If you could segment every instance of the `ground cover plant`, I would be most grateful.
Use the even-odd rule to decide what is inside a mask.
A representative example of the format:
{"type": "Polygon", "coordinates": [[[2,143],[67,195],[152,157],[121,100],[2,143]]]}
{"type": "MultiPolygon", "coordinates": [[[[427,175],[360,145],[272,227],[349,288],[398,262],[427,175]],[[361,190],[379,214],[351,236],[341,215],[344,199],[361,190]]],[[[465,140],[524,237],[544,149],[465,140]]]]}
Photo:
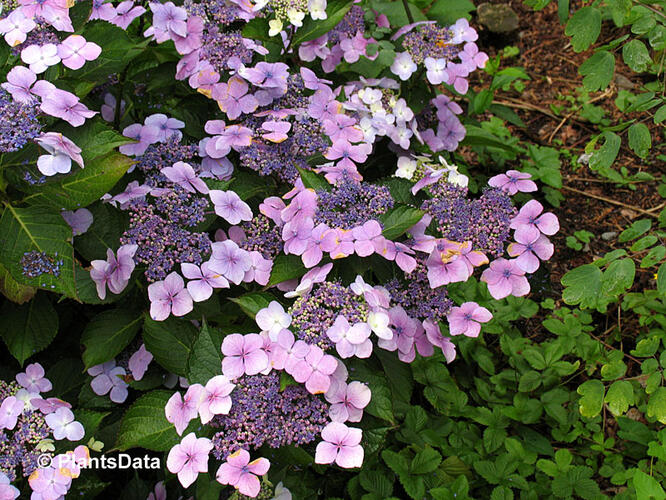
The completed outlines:
{"type": "Polygon", "coordinates": [[[663,2],[610,1],[474,5],[471,1],[219,0],[172,2],[22,0],[3,2],[0,17],[1,107],[0,146],[0,336],[4,343],[0,367],[0,498],[261,499],[666,498],[665,306],[666,278],[664,152],[666,15],[663,2]]]}

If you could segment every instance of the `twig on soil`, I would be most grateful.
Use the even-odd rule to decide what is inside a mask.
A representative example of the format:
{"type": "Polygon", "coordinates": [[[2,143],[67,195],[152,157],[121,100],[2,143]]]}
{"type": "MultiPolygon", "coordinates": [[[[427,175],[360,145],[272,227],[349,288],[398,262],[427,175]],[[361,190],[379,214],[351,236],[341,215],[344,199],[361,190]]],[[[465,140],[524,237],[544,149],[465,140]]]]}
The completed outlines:
{"type": "Polygon", "coordinates": [[[528,111],[537,111],[549,117],[555,119],[559,118],[544,108],[520,101],[515,100],[508,98],[515,102],[506,101],[494,100],[494,103],[517,109],[527,110],[528,111]]]}
{"type": "MultiPolygon", "coordinates": [[[[552,143],[553,138],[566,122],[566,121],[577,113],[581,109],[583,105],[579,105],[571,112],[564,117],[550,135],[548,139],[548,144],[552,143]]],[[[587,102],[587,104],[591,104],[598,101],[610,96],[614,93],[614,87],[610,86],[605,92],[587,102]]]]}
{"type": "Polygon", "coordinates": [[[592,198],[629,209],[649,216],[655,218],[659,217],[653,213],[649,211],[636,206],[627,204],[616,200],[601,196],[589,193],[573,188],[567,186],[563,186],[563,190],[564,189],[574,192],[578,194],[592,198]]]}

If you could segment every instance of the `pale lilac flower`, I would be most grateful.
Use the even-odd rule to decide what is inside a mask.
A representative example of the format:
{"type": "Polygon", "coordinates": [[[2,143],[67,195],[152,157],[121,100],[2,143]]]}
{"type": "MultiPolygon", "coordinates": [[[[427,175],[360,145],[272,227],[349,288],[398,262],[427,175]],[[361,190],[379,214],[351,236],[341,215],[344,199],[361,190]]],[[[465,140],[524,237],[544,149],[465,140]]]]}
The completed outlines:
{"type": "Polygon", "coordinates": [[[25,103],[30,103],[35,99],[31,90],[32,85],[36,82],[37,78],[34,72],[28,68],[23,66],[16,66],[7,73],[7,82],[3,83],[2,87],[11,94],[13,99],[18,102],[25,103]]]}
{"type": "Polygon", "coordinates": [[[202,424],[208,423],[215,415],[228,414],[232,405],[232,401],[230,395],[236,385],[231,383],[227,377],[223,375],[217,375],[209,380],[206,384],[204,396],[198,409],[202,424]]]}
{"type": "Polygon", "coordinates": [[[287,134],[291,128],[291,123],[284,121],[266,121],[262,123],[262,129],[267,131],[269,133],[262,134],[262,138],[275,143],[280,143],[289,138],[287,134]]]}
{"type": "Polygon", "coordinates": [[[139,141],[137,143],[121,145],[118,150],[125,155],[134,156],[142,155],[148,147],[150,145],[159,141],[161,134],[160,130],[156,126],[142,125],[137,123],[126,127],[123,130],[123,136],[139,141]]]}
{"type": "Polygon", "coordinates": [[[540,264],[539,259],[544,260],[548,260],[554,254],[554,246],[545,235],[539,235],[536,239],[531,241],[524,239],[526,235],[516,233],[516,242],[512,242],[507,249],[508,254],[512,257],[516,257],[515,262],[518,267],[527,273],[533,273],[538,269],[540,264]]]}
{"type": "Polygon", "coordinates": [[[307,250],[310,245],[312,233],[314,229],[314,223],[313,219],[308,217],[303,219],[293,219],[282,227],[282,238],[284,242],[284,253],[287,254],[301,255],[307,250]]]}
{"type": "Polygon", "coordinates": [[[233,120],[237,118],[242,114],[249,114],[256,110],[259,104],[257,100],[252,94],[248,94],[248,85],[244,80],[238,77],[231,77],[227,84],[219,84],[215,89],[221,89],[220,95],[216,95],[214,90],[213,97],[218,103],[221,110],[226,113],[229,118],[233,120]]]}
{"type": "Polygon", "coordinates": [[[479,52],[477,45],[473,42],[465,43],[464,49],[458,53],[458,56],[461,60],[463,64],[467,66],[468,71],[471,72],[478,68],[483,68],[488,60],[489,59],[487,54],[483,52],[479,52]]]}
{"type": "Polygon", "coordinates": [[[257,476],[262,476],[266,474],[270,467],[270,462],[265,458],[259,458],[250,462],[250,455],[246,450],[240,449],[228,456],[226,461],[219,466],[216,475],[216,480],[223,485],[230,485],[237,489],[242,495],[246,495],[252,497],[256,497],[259,493],[261,489],[261,484],[257,476]]]}
{"type": "Polygon", "coordinates": [[[146,500],[167,500],[167,492],[165,487],[163,481],[160,481],[155,484],[154,491],[150,492],[146,500]]]}
{"type": "Polygon", "coordinates": [[[110,200],[115,207],[115,203],[119,203],[121,208],[123,208],[131,201],[138,198],[143,198],[151,191],[151,187],[147,185],[139,185],[139,181],[132,181],[126,186],[125,190],[113,196],[110,200]]]}
{"type": "Polygon", "coordinates": [[[363,143],[362,144],[354,145],[345,140],[340,140],[333,143],[333,145],[328,149],[324,155],[325,158],[329,160],[340,160],[336,165],[342,167],[355,168],[355,163],[364,163],[366,160],[372,149],[371,145],[363,143]]]}
{"type": "Polygon", "coordinates": [[[204,194],[208,194],[209,190],[206,184],[202,180],[198,178],[192,166],[184,162],[180,161],[175,163],[170,167],[163,167],[160,171],[168,180],[180,186],[187,191],[191,193],[198,191],[204,194]]]}
{"type": "Polygon", "coordinates": [[[42,155],[38,158],[37,165],[41,173],[47,176],[55,175],[58,173],[68,173],[71,169],[71,164],[72,160],[76,161],[82,168],[84,166],[80,148],[70,140],[61,134],[56,132],[46,132],[36,139],[36,142],[50,154],[42,155]]]}
{"type": "Polygon", "coordinates": [[[370,356],[372,351],[372,343],[369,339],[371,331],[370,326],[366,323],[357,323],[351,326],[343,315],[338,315],[334,323],[325,333],[331,341],[335,343],[336,350],[340,356],[344,359],[354,356],[361,358],[366,358],[370,356]]]}
{"type": "Polygon", "coordinates": [[[121,1],[116,7],[115,12],[116,15],[110,19],[108,21],[124,30],[131,24],[133,20],[137,18],[146,12],[145,8],[141,6],[134,6],[134,1],[130,0],[121,1]]]}
{"type": "Polygon", "coordinates": [[[289,205],[284,208],[281,213],[282,222],[289,222],[293,219],[302,219],[312,217],[315,215],[317,207],[317,196],[314,190],[310,189],[304,189],[297,194],[291,201],[289,205]]]}
{"type": "Polygon", "coordinates": [[[277,340],[273,343],[270,354],[270,366],[277,370],[284,370],[291,375],[295,366],[299,361],[303,360],[310,350],[310,346],[305,342],[300,340],[296,341],[292,332],[287,329],[282,329],[277,336],[277,340]]]}
{"type": "Polygon", "coordinates": [[[426,261],[426,266],[428,270],[427,274],[430,286],[434,288],[451,283],[466,281],[471,274],[466,261],[461,257],[462,249],[462,244],[442,239],[437,245],[426,261]]]}
{"type": "Polygon", "coordinates": [[[42,366],[38,363],[32,363],[26,367],[25,372],[18,373],[16,376],[16,381],[23,387],[29,391],[38,393],[51,391],[52,385],[48,379],[44,377],[45,372],[42,366]]]}
{"type": "Polygon", "coordinates": [[[517,216],[512,219],[510,227],[516,230],[515,235],[516,239],[520,237],[521,242],[536,240],[541,233],[548,235],[552,235],[559,231],[559,222],[556,216],[549,212],[543,213],[543,206],[536,200],[530,200],[521,208],[517,216]]]}
{"type": "Polygon", "coordinates": [[[463,334],[469,337],[478,337],[481,327],[481,323],[485,323],[491,320],[493,316],[488,309],[480,306],[475,302],[465,302],[458,307],[454,307],[446,314],[449,325],[450,334],[453,336],[463,334]]]}
{"type": "Polygon", "coordinates": [[[4,473],[0,472],[0,500],[15,500],[20,495],[20,491],[15,487],[11,485],[8,477],[4,473]]]}
{"type": "Polygon", "coordinates": [[[117,294],[121,293],[128,283],[135,266],[133,259],[134,255],[138,249],[138,245],[123,245],[118,249],[117,258],[111,249],[107,249],[107,261],[93,260],[91,263],[92,268],[90,272],[91,276],[97,287],[97,292],[100,299],[104,300],[107,286],[112,293],[117,294]]]}
{"type": "MultiPolygon", "coordinates": [[[[177,51],[182,55],[191,54],[201,48],[202,44],[202,37],[205,25],[203,19],[198,16],[189,16],[187,20],[187,37],[182,37],[173,33],[172,38],[177,51]]],[[[202,61],[198,72],[191,76],[188,82],[196,82],[196,85],[190,85],[194,88],[199,88],[210,89],[213,84],[219,81],[219,75],[207,61],[202,61]],[[200,71],[205,67],[208,69],[203,73],[200,71]],[[208,73],[207,77],[204,73],[208,73]]]]}
{"type": "Polygon", "coordinates": [[[275,63],[260,62],[253,68],[245,68],[239,71],[240,76],[251,82],[253,85],[266,88],[286,88],[289,74],[287,65],[279,62],[275,63]]]}
{"type": "Polygon", "coordinates": [[[274,494],[273,498],[270,500],[292,500],[292,495],[289,489],[287,489],[283,484],[281,480],[275,487],[274,494]]]}
{"type": "Polygon", "coordinates": [[[438,324],[429,319],[424,321],[422,325],[425,330],[426,340],[433,346],[439,347],[444,355],[447,362],[448,363],[452,362],[456,356],[456,350],[455,345],[451,342],[449,338],[442,335],[441,331],[438,324]]]}
{"type": "Polygon", "coordinates": [[[165,407],[165,414],[167,421],[173,424],[178,435],[182,435],[183,431],[187,428],[189,422],[197,416],[201,402],[205,394],[205,388],[200,384],[192,384],[187,390],[183,398],[179,392],[175,392],[169,399],[165,407]]]}
{"type": "Polygon", "coordinates": [[[179,142],[182,137],[182,133],[179,129],[184,128],[185,123],[175,118],[169,118],[164,114],[158,113],[149,116],[144,120],[144,125],[156,128],[159,132],[157,139],[158,142],[164,142],[171,137],[174,137],[179,142]]]}
{"type": "Polygon", "coordinates": [[[343,383],[333,383],[329,391],[325,394],[325,398],[331,405],[329,411],[329,416],[332,421],[343,423],[347,421],[354,422],[360,422],[363,414],[363,410],[369,403],[371,399],[371,392],[367,385],[358,381],[354,381],[349,384],[343,383]]]}
{"type": "Polygon", "coordinates": [[[77,236],[85,233],[93,223],[93,215],[87,208],[82,208],[75,211],[62,211],[61,215],[73,230],[73,236],[77,236]]]}
{"type": "Polygon", "coordinates": [[[82,424],[74,420],[74,415],[69,408],[61,407],[56,410],[56,411],[45,416],[45,420],[47,424],[53,432],[53,437],[57,440],[67,439],[70,441],[78,441],[83,438],[85,432],[82,424]]]}
{"type": "Polygon", "coordinates": [[[207,438],[197,438],[195,434],[192,432],[183,438],[180,444],[175,445],[169,452],[167,459],[167,469],[172,473],[177,474],[178,479],[182,486],[186,488],[195,482],[199,472],[204,473],[208,472],[208,462],[209,454],[214,446],[211,440],[207,438]]]}
{"type": "Polygon", "coordinates": [[[364,137],[362,131],[356,127],[357,122],[354,118],[338,113],[331,118],[323,120],[324,131],[334,144],[337,141],[358,142],[362,141],[364,137]]]}
{"type": "MultiPolygon", "coordinates": [[[[386,311],[382,309],[376,309],[378,310],[368,312],[368,318],[367,322],[371,330],[376,334],[378,338],[388,340],[392,339],[393,335],[393,332],[389,326],[390,318],[386,311]]],[[[372,290],[365,293],[371,293],[375,291],[372,290]]]]}
{"type": "Polygon", "coordinates": [[[226,241],[214,242],[212,245],[212,251],[211,264],[215,270],[221,272],[224,277],[235,284],[239,284],[243,279],[245,274],[252,266],[252,261],[249,252],[240,248],[233,240],[224,240],[226,241]]]}
{"type": "Polygon", "coordinates": [[[266,352],[262,349],[264,342],[261,336],[257,334],[231,334],[224,338],[221,348],[224,355],[222,362],[222,368],[223,374],[233,381],[245,374],[250,375],[255,375],[266,369],[269,365],[269,361],[266,352]]]}
{"type": "Polygon", "coordinates": [[[288,328],[291,323],[291,316],[285,312],[283,306],[276,301],[271,301],[268,306],[258,311],[255,317],[255,320],[262,331],[268,332],[270,339],[275,341],[279,332],[283,329],[288,328]]]}
{"type": "Polygon", "coordinates": [[[523,270],[517,266],[515,260],[507,260],[503,258],[499,258],[490,263],[489,267],[482,272],[481,280],[487,283],[489,291],[492,297],[498,300],[511,295],[518,297],[525,295],[530,291],[530,286],[523,270]]]}
{"type": "Polygon", "coordinates": [[[13,430],[16,425],[18,417],[23,411],[25,404],[23,401],[14,396],[9,396],[5,398],[0,406],[0,429],[4,429],[13,430]]]}
{"type": "Polygon", "coordinates": [[[187,289],[194,302],[201,302],[209,299],[213,292],[213,288],[229,288],[229,283],[216,268],[213,261],[201,263],[200,267],[191,263],[181,263],[181,269],[184,277],[188,279],[187,289]]]}
{"type": "Polygon", "coordinates": [[[412,74],[416,71],[417,67],[412,58],[410,54],[406,51],[397,54],[390,68],[391,71],[396,75],[403,81],[409,79],[412,74]]]}
{"type": "Polygon", "coordinates": [[[381,237],[382,231],[381,225],[375,220],[366,221],[362,226],[353,227],[352,232],[354,239],[354,247],[356,254],[363,258],[374,253],[375,249],[374,241],[381,237]]]}
{"type": "Polygon", "coordinates": [[[252,129],[238,125],[229,125],[220,134],[215,141],[215,148],[222,151],[226,150],[228,148],[232,148],[237,151],[250,145],[252,140],[252,129]]]}
{"type": "Polygon", "coordinates": [[[353,38],[343,37],[340,40],[340,47],[343,52],[343,56],[346,62],[350,63],[354,63],[359,60],[361,55],[366,56],[366,47],[373,40],[365,38],[362,32],[359,30],[353,38]]]}
{"type": "Polygon", "coordinates": [[[298,52],[300,60],[307,62],[313,62],[316,58],[325,59],[330,54],[330,50],[327,46],[328,40],[328,35],[325,34],[320,37],[300,44],[298,52]]]}
{"type": "Polygon", "coordinates": [[[419,326],[418,322],[408,315],[401,306],[394,306],[389,311],[389,315],[391,322],[391,328],[393,332],[391,339],[379,339],[378,344],[381,348],[391,351],[398,350],[399,358],[405,362],[411,362],[415,356],[414,340],[419,326]]]}
{"type": "Polygon", "coordinates": [[[252,211],[248,205],[233,191],[210,190],[209,195],[214,207],[215,213],[219,216],[223,218],[232,225],[236,225],[243,221],[248,221],[252,219],[252,211]]]}
{"type": "Polygon", "coordinates": [[[300,72],[305,88],[312,90],[317,90],[324,87],[328,84],[333,83],[329,80],[327,80],[318,78],[314,72],[308,68],[304,67],[300,67],[300,72]]]}
{"type": "Polygon", "coordinates": [[[158,43],[164,42],[170,38],[170,34],[174,33],[182,37],[187,36],[187,26],[186,22],[187,16],[187,12],[184,8],[175,6],[173,2],[170,1],[163,4],[155,2],[149,4],[150,8],[153,13],[153,25],[155,38],[158,43]]]}
{"type": "Polygon", "coordinates": [[[322,430],[321,434],[323,441],[316,446],[315,463],[320,464],[328,464],[335,463],[343,468],[355,468],[361,466],[364,458],[364,450],[360,444],[362,437],[362,433],[361,429],[347,427],[345,424],[338,422],[331,422],[322,430]]]}
{"type": "Polygon", "coordinates": [[[457,20],[457,22],[449,28],[453,35],[451,42],[453,44],[459,44],[463,42],[475,42],[478,38],[478,34],[474,29],[470,27],[469,23],[466,18],[462,18],[457,20]]]}
{"type": "Polygon", "coordinates": [[[86,61],[91,61],[97,59],[101,53],[101,47],[93,42],[88,42],[83,36],[74,34],[69,36],[58,45],[57,50],[58,56],[66,67],[75,70],[80,69],[84,65],[86,61]]]}
{"type": "Polygon", "coordinates": [[[92,12],[89,19],[91,20],[100,19],[107,21],[109,21],[117,16],[116,11],[113,5],[110,1],[104,0],[93,0],[93,5],[92,12]]]}
{"type": "Polygon", "coordinates": [[[448,78],[446,83],[453,86],[456,91],[461,94],[466,94],[469,88],[469,84],[466,78],[469,74],[467,66],[463,64],[449,63],[447,69],[448,78]]]}
{"type": "Polygon", "coordinates": [[[0,20],[0,33],[4,35],[5,40],[12,48],[26,41],[27,33],[28,33],[36,27],[36,24],[30,15],[26,15],[21,9],[16,9],[3,19],[0,20]]]}
{"type": "Polygon", "coordinates": [[[193,301],[191,296],[187,289],[185,289],[182,277],[177,272],[172,272],[162,281],[154,282],[148,286],[148,295],[151,302],[150,311],[151,318],[156,321],[164,321],[171,313],[175,316],[182,316],[193,310],[193,301]]]}
{"type": "Polygon", "coordinates": [[[21,59],[24,63],[29,65],[31,71],[37,74],[44,72],[49,67],[59,63],[61,59],[58,55],[58,50],[56,44],[49,43],[42,46],[36,45],[31,45],[25,48],[21,52],[21,59]]]}
{"type": "Polygon", "coordinates": [[[427,70],[426,75],[429,82],[434,85],[438,85],[448,80],[449,76],[446,70],[447,63],[446,59],[435,59],[431,57],[427,57],[425,60],[425,65],[427,70]]]}
{"type": "Polygon", "coordinates": [[[29,477],[28,481],[32,491],[31,498],[34,500],[47,500],[64,498],[70,487],[72,478],[69,472],[49,466],[50,467],[40,467],[34,470],[29,477]]]}
{"type": "Polygon", "coordinates": [[[71,404],[60,399],[56,398],[50,398],[44,399],[40,397],[38,398],[34,398],[30,400],[30,405],[37,409],[45,415],[53,412],[59,408],[64,407],[71,408],[71,404]]]}
{"type": "Polygon", "coordinates": [[[273,265],[273,261],[269,259],[265,259],[261,253],[257,250],[249,252],[251,261],[250,268],[244,273],[243,282],[251,282],[253,281],[263,286],[267,285],[270,279],[273,265]]]}
{"type": "Polygon", "coordinates": [[[140,348],[129,358],[128,367],[134,380],[137,381],[141,380],[145,374],[154,356],[146,349],[145,344],[141,344],[140,348]]]}
{"type": "Polygon", "coordinates": [[[98,113],[90,110],[83,104],[79,100],[79,98],[69,92],[64,91],[56,89],[43,98],[40,110],[47,114],[64,120],[76,128],[84,123],[86,118],[91,118],[98,113]]]}
{"type": "Polygon", "coordinates": [[[310,268],[318,264],[321,260],[323,256],[323,249],[329,247],[334,244],[336,233],[335,231],[330,229],[327,225],[321,223],[312,229],[310,237],[307,241],[307,246],[301,256],[303,263],[306,268],[310,268]]]}
{"type": "Polygon", "coordinates": [[[102,364],[94,366],[88,369],[88,374],[94,377],[90,384],[94,393],[100,396],[110,393],[110,400],[116,403],[122,403],[128,398],[128,385],[123,378],[127,375],[125,369],[116,365],[115,359],[102,364]]]}
{"type": "MultiPolygon", "coordinates": [[[[411,273],[415,269],[417,264],[416,259],[412,255],[416,254],[413,250],[404,244],[399,242],[395,242],[395,261],[398,266],[402,270],[407,273],[411,273]]],[[[387,239],[387,243],[390,243],[387,239]]]]}
{"type": "Polygon", "coordinates": [[[537,190],[537,185],[531,180],[531,174],[522,172],[515,170],[509,170],[504,174],[500,174],[490,178],[487,183],[493,187],[501,189],[511,196],[519,192],[532,192],[537,190]]]}
{"type": "Polygon", "coordinates": [[[327,354],[317,345],[311,345],[308,353],[305,358],[294,365],[291,374],[298,383],[305,383],[306,389],[312,394],[323,394],[330,388],[330,375],[334,372],[337,367],[337,362],[335,358],[327,354]]]}
{"type": "Polygon", "coordinates": [[[63,9],[61,5],[53,5],[54,2],[46,1],[42,2],[42,9],[41,16],[44,20],[58,31],[75,32],[69,15],[68,7],[65,5],[63,9]]]}

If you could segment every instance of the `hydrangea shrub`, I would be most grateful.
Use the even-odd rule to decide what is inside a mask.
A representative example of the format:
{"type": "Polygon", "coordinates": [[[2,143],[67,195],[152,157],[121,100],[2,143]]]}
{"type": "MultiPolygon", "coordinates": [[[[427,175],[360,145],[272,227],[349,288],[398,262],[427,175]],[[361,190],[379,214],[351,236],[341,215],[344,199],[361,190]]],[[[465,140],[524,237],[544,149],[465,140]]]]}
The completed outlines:
{"type": "Polygon", "coordinates": [[[480,279],[494,300],[530,293],[529,275],[554,254],[549,238],[559,230],[557,218],[527,194],[538,190],[530,175],[512,169],[479,185],[453,155],[467,134],[462,119],[469,74],[483,68],[488,58],[474,43],[479,35],[466,19],[443,21],[419,19],[400,2],[325,0],[213,0],[158,3],[18,0],[4,4],[0,28],[6,43],[0,51],[4,67],[0,106],[4,121],[0,130],[2,210],[0,222],[0,288],[7,299],[6,316],[27,326],[1,328],[9,352],[21,363],[50,345],[58,330],[53,297],[84,307],[89,317],[79,339],[86,379],[78,399],[109,410],[97,420],[84,408],[86,430],[68,402],[39,395],[52,389],[41,365],[34,363],[0,386],[0,491],[5,499],[30,491],[34,500],[65,496],[81,471],[36,465],[36,453],[70,453],[85,457],[101,451],[92,434],[109,412],[127,407],[114,434],[116,449],[142,448],[164,453],[166,470],[177,478],[156,485],[151,498],[165,498],[167,488],[190,487],[204,472],[243,495],[291,495],[281,484],[273,491],[274,451],[298,449],[315,464],[348,469],[360,468],[369,453],[365,418],[382,419],[373,384],[378,359],[404,364],[435,355],[455,363],[457,336],[476,337],[493,314],[475,302],[460,300],[459,287],[480,279]]]}

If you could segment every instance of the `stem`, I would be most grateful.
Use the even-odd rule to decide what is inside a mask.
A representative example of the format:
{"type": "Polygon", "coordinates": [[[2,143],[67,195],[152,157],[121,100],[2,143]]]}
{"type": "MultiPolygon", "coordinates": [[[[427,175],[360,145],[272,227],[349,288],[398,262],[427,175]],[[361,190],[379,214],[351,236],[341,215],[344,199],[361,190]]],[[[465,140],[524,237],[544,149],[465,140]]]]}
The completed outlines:
{"type": "Polygon", "coordinates": [[[409,24],[413,24],[414,22],[414,20],[411,11],[409,7],[408,0],[402,0],[404,7],[409,23],[409,24]]]}

